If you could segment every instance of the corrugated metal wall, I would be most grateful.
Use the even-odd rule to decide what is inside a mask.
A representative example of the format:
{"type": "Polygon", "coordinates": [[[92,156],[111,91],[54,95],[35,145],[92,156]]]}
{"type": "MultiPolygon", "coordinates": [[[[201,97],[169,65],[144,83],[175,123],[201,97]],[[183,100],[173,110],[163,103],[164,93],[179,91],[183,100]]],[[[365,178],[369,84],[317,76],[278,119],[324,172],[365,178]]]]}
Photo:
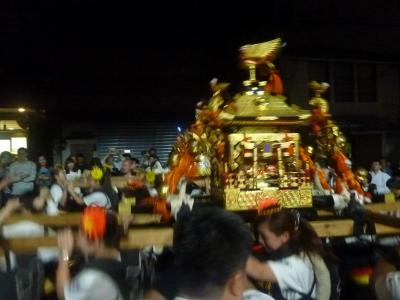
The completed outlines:
{"type": "Polygon", "coordinates": [[[143,122],[139,124],[126,123],[114,124],[106,124],[98,125],[96,134],[97,138],[97,156],[101,158],[105,156],[111,146],[117,149],[127,149],[131,150],[132,156],[140,159],[142,151],[147,150],[151,147],[157,148],[157,153],[161,162],[166,163],[173,144],[175,143],[178,132],[177,127],[179,124],[169,122],[143,122]]]}

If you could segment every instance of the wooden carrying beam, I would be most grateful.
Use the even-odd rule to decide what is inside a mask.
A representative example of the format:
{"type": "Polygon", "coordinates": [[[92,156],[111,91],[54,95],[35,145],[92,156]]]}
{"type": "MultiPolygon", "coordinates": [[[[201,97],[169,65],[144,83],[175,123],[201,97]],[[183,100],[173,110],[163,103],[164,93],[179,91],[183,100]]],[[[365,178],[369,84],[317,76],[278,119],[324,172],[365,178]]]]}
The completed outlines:
{"type": "MultiPolygon", "coordinates": [[[[29,221],[45,226],[55,228],[72,227],[76,227],[80,225],[81,219],[81,213],[66,213],[55,216],[51,216],[43,214],[29,214],[17,215],[19,214],[12,215],[5,220],[4,224],[10,224],[17,223],[23,221],[29,221]]],[[[157,214],[147,214],[137,213],[139,214],[134,214],[133,225],[142,225],[158,223],[160,222],[161,216],[157,214]]],[[[124,216],[120,215],[120,220],[124,216]]]]}
{"type": "MultiPolygon", "coordinates": [[[[367,209],[367,210],[376,213],[386,213],[394,211],[400,211],[400,202],[394,202],[392,203],[378,203],[368,204],[363,207],[367,209]]],[[[321,217],[330,216],[334,216],[334,212],[326,210],[318,210],[318,216],[321,217]]]]}
{"type": "MultiPolygon", "coordinates": [[[[121,249],[141,248],[152,245],[159,246],[172,246],[173,229],[170,227],[148,227],[146,228],[134,228],[130,229],[127,236],[121,242],[121,249]]],[[[366,206],[368,209],[366,215],[367,219],[376,223],[376,231],[378,235],[395,234],[400,234],[400,219],[388,216],[383,213],[400,209],[400,203],[393,203],[389,204],[374,204],[366,206]]],[[[81,213],[68,213],[57,216],[37,215],[14,215],[9,217],[4,224],[10,224],[25,220],[28,220],[44,226],[53,228],[74,227],[79,226],[81,218],[81,213]]],[[[334,220],[316,221],[310,222],[320,237],[340,237],[353,235],[353,228],[354,222],[350,219],[344,219],[340,220],[334,220]]],[[[7,242],[10,249],[18,253],[29,252],[33,252],[40,247],[52,247],[57,245],[56,237],[52,236],[44,236],[46,237],[7,239],[7,242]]],[[[159,223],[160,219],[160,215],[144,214],[134,214],[133,225],[145,225],[159,223]]]]}
{"type": "MultiPolygon", "coordinates": [[[[143,248],[150,245],[159,246],[172,246],[173,228],[137,228],[129,230],[127,237],[121,241],[121,249],[128,249],[143,248]]],[[[44,236],[46,237],[26,238],[7,239],[8,248],[17,253],[27,253],[34,252],[41,247],[57,247],[57,238],[54,236],[44,236]]]]}
{"type": "MultiPolygon", "coordinates": [[[[128,180],[126,177],[122,176],[112,176],[111,178],[111,182],[113,186],[120,188],[122,188],[126,186],[128,182],[128,180]]],[[[87,177],[84,176],[78,179],[73,182],[74,186],[78,187],[87,188],[88,186],[88,184],[87,177]]]]}
{"type": "MultiPolygon", "coordinates": [[[[121,249],[127,249],[142,248],[148,246],[172,246],[173,229],[169,227],[153,228],[149,227],[147,228],[134,228],[130,229],[126,237],[121,241],[121,249]]],[[[311,222],[311,224],[317,232],[320,237],[334,237],[351,236],[353,233],[353,220],[330,220],[328,221],[317,221],[311,222]]],[[[9,249],[17,253],[35,252],[38,247],[57,247],[57,239],[53,236],[44,236],[46,237],[9,239],[7,240],[9,249]]],[[[377,231],[377,234],[400,234],[400,229],[398,229],[378,224],[376,227],[377,231]]]]}

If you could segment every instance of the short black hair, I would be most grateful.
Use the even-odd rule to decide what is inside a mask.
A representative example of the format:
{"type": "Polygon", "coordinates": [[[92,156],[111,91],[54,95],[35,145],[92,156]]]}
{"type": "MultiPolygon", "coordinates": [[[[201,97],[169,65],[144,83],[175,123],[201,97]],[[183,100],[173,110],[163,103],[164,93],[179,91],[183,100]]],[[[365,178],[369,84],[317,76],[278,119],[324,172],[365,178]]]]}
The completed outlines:
{"type": "Polygon", "coordinates": [[[28,151],[27,148],[23,147],[19,147],[21,148],[18,148],[17,153],[21,153],[19,152],[23,151],[27,152],[28,151]]]}
{"type": "Polygon", "coordinates": [[[219,294],[233,274],[238,271],[245,270],[245,265],[250,253],[252,240],[250,232],[241,218],[237,215],[231,212],[215,207],[209,207],[200,209],[191,215],[181,219],[177,223],[174,234],[174,243],[173,247],[175,254],[175,263],[179,292],[192,297],[205,297],[219,294]]]}

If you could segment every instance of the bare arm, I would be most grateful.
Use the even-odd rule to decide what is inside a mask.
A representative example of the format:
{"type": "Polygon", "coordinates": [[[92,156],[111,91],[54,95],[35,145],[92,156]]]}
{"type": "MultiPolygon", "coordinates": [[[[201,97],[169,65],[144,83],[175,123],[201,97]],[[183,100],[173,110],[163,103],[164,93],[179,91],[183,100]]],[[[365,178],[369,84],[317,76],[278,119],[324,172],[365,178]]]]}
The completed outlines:
{"type": "Polygon", "coordinates": [[[107,158],[111,155],[110,151],[108,152],[107,152],[105,156],[101,159],[101,161],[103,165],[107,163],[106,162],[107,158]]]}
{"type": "Polygon", "coordinates": [[[60,254],[59,262],[56,275],[56,288],[58,299],[64,299],[64,290],[70,279],[69,260],[70,256],[72,252],[74,242],[72,232],[69,230],[64,230],[59,232],[58,233],[58,243],[60,254]]]}
{"type": "Polygon", "coordinates": [[[246,270],[247,274],[252,278],[260,281],[277,282],[277,279],[268,264],[269,263],[264,263],[259,261],[259,260],[252,256],[251,255],[247,261],[246,268],[246,270]]]}
{"type": "Polygon", "coordinates": [[[59,203],[62,205],[60,206],[65,206],[65,205],[67,201],[68,190],[66,188],[62,188],[62,192],[63,190],[62,196],[59,203]]]}
{"type": "Polygon", "coordinates": [[[74,187],[72,183],[70,181],[68,184],[68,191],[72,197],[78,204],[82,205],[84,204],[83,197],[79,195],[74,191],[74,187]]]}
{"type": "Polygon", "coordinates": [[[68,191],[68,187],[64,184],[57,183],[57,184],[52,186],[51,191],[51,196],[55,202],[64,207],[67,201],[68,191]],[[58,188],[60,188],[61,192],[61,196],[58,192],[58,188]]]}
{"type": "Polygon", "coordinates": [[[56,276],[56,287],[58,299],[64,299],[64,291],[65,285],[69,282],[70,278],[69,263],[68,261],[64,261],[61,259],[58,265],[56,276]]]}
{"type": "Polygon", "coordinates": [[[19,208],[20,208],[21,205],[18,198],[13,198],[15,199],[10,199],[8,200],[6,205],[0,210],[0,225],[4,223],[4,222],[13,212],[19,208]]]}
{"type": "Polygon", "coordinates": [[[7,176],[1,180],[0,183],[0,191],[4,189],[13,182],[12,181],[12,180],[10,176],[7,176]]]}

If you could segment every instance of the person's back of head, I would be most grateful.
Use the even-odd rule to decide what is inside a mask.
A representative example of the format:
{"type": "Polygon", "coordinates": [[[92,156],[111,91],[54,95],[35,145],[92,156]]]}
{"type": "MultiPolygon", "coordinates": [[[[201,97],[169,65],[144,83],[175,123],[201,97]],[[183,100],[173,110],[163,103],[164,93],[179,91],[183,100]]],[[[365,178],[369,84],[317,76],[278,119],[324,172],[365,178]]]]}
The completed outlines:
{"type": "Polygon", "coordinates": [[[178,221],[174,234],[174,241],[175,263],[177,274],[179,295],[188,298],[221,299],[241,299],[244,288],[246,262],[250,254],[251,242],[252,241],[250,232],[240,217],[230,212],[214,207],[200,210],[178,221]]]}

